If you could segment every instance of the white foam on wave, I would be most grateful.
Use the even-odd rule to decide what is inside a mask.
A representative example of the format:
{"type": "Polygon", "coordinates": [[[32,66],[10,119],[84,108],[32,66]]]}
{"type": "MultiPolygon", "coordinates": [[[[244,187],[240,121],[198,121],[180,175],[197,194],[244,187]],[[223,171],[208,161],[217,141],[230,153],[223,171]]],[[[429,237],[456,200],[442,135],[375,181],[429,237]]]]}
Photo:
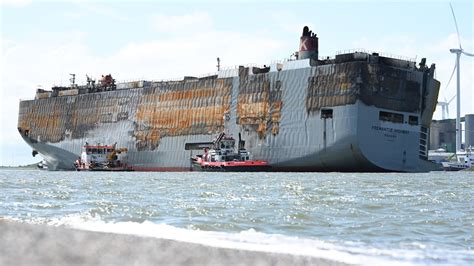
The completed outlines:
{"type": "Polygon", "coordinates": [[[376,265],[412,265],[412,263],[397,261],[375,256],[372,254],[354,253],[354,251],[342,246],[331,243],[318,240],[287,236],[276,234],[269,234],[258,232],[253,229],[251,229],[235,233],[208,231],[180,228],[162,223],[157,224],[149,221],[145,221],[141,223],[133,222],[105,222],[98,216],[93,217],[89,215],[71,215],[58,219],[54,219],[47,222],[49,225],[60,226],[89,231],[102,232],[133,235],[147,237],[151,237],[205,245],[215,247],[286,254],[307,256],[325,259],[351,264],[376,265]]]}
{"type": "Polygon", "coordinates": [[[351,264],[372,265],[428,265],[435,264],[452,265],[469,264],[474,256],[474,251],[433,250],[420,243],[412,243],[414,248],[398,249],[387,249],[368,246],[357,242],[345,242],[338,244],[320,240],[287,236],[276,234],[267,234],[250,229],[236,233],[208,231],[180,228],[162,223],[155,223],[148,221],[140,222],[107,222],[102,220],[99,215],[92,216],[90,213],[69,215],[59,218],[47,218],[33,217],[26,219],[11,218],[10,220],[39,224],[45,224],[89,231],[123,234],[173,240],[210,246],[214,247],[297,255],[314,257],[351,264]]]}

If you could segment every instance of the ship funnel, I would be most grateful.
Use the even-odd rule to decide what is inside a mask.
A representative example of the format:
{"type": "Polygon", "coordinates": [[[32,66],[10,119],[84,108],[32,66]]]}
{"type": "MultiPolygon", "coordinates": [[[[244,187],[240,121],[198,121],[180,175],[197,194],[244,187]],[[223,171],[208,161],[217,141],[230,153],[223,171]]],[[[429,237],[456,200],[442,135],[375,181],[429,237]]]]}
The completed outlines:
{"type": "Polygon", "coordinates": [[[318,37],[310,30],[309,30],[308,26],[303,27],[303,31],[302,35],[300,39],[300,45],[298,59],[305,59],[309,58],[311,59],[318,60],[318,37]]]}

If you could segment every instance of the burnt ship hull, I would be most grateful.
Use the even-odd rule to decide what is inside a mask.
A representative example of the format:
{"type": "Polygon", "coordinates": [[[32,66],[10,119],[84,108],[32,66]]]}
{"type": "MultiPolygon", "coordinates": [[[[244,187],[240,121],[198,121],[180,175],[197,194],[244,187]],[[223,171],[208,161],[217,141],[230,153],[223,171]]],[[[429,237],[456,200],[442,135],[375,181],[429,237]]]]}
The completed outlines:
{"type": "Polygon", "coordinates": [[[188,171],[193,168],[189,158],[198,151],[185,150],[186,143],[210,141],[217,133],[225,131],[236,137],[240,132],[247,148],[255,159],[268,161],[274,171],[352,171],[375,172],[382,171],[423,172],[435,169],[427,160],[429,129],[439,90],[439,82],[433,78],[434,67],[417,68],[414,62],[363,53],[351,53],[337,56],[333,60],[317,61],[310,59],[291,61],[264,68],[243,67],[219,71],[218,75],[201,78],[187,78],[181,81],[159,82],[142,82],[137,86],[117,86],[116,90],[92,93],[77,91],[76,95],[67,95],[20,102],[18,129],[24,140],[48,162],[49,169],[73,170],[73,161],[79,156],[83,143],[115,143],[128,149],[128,164],[138,171],[188,171]]]}

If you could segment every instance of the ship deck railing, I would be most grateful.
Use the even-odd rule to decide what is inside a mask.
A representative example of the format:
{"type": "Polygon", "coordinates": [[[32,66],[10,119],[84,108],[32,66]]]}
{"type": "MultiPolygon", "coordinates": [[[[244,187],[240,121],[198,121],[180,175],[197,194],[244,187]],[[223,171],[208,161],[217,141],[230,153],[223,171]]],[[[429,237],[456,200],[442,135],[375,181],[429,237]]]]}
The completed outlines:
{"type": "MultiPolygon", "coordinates": [[[[234,70],[240,67],[244,67],[248,68],[253,67],[260,68],[267,67],[271,65],[282,64],[292,61],[296,61],[297,59],[293,57],[289,57],[281,60],[272,60],[268,65],[264,64],[258,64],[252,63],[219,67],[221,71],[213,72],[191,76],[199,79],[216,75],[219,75],[219,72],[222,71],[234,70]]],[[[416,58],[404,56],[382,52],[378,52],[362,48],[356,48],[352,49],[347,49],[336,51],[336,55],[355,53],[363,53],[372,54],[376,53],[381,56],[391,58],[402,60],[410,62],[416,62],[416,58]]],[[[149,79],[144,77],[135,79],[126,79],[114,82],[117,84],[124,84],[136,82],[162,83],[169,82],[177,82],[185,80],[186,75],[179,77],[163,79],[149,79]]],[[[318,59],[322,61],[326,60],[330,60],[335,58],[335,56],[318,56],[318,59]]],[[[26,101],[33,100],[36,98],[21,98],[20,101],[26,101]]],[[[117,88],[117,90],[128,89],[127,86],[123,88],[117,88]]]]}
{"type": "Polygon", "coordinates": [[[362,48],[356,48],[352,49],[347,49],[336,51],[336,55],[346,54],[355,53],[362,53],[373,54],[375,53],[381,56],[391,58],[407,61],[412,62],[416,62],[416,58],[398,55],[384,52],[380,52],[366,49],[362,48]]]}

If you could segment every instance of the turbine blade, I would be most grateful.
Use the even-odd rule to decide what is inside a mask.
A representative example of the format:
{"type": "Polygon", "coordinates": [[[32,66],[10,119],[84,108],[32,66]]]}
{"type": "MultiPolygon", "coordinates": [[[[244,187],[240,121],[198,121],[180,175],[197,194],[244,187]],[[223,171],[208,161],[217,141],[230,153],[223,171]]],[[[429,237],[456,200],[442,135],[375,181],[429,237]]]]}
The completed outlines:
{"type": "Polygon", "coordinates": [[[450,6],[454,20],[456,28],[458,40],[459,46],[459,47],[462,51],[461,41],[460,40],[460,36],[458,28],[457,22],[454,11],[453,10],[451,3],[450,2],[450,6]]]}
{"type": "Polygon", "coordinates": [[[447,102],[448,104],[448,105],[456,98],[456,94],[447,102]]]}
{"type": "Polygon", "coordinates": [[[472,56],[470,57],[474,56],[474,54],[463,51],[462,52],[462,53],[468,56],[472,56]]]}
{"type": "Polygon", "coordinates": [[[446,91],[453,77],[457,66],[455,62],[454,67],[448,82],[445,88],[445,92],[446,91]]]}

